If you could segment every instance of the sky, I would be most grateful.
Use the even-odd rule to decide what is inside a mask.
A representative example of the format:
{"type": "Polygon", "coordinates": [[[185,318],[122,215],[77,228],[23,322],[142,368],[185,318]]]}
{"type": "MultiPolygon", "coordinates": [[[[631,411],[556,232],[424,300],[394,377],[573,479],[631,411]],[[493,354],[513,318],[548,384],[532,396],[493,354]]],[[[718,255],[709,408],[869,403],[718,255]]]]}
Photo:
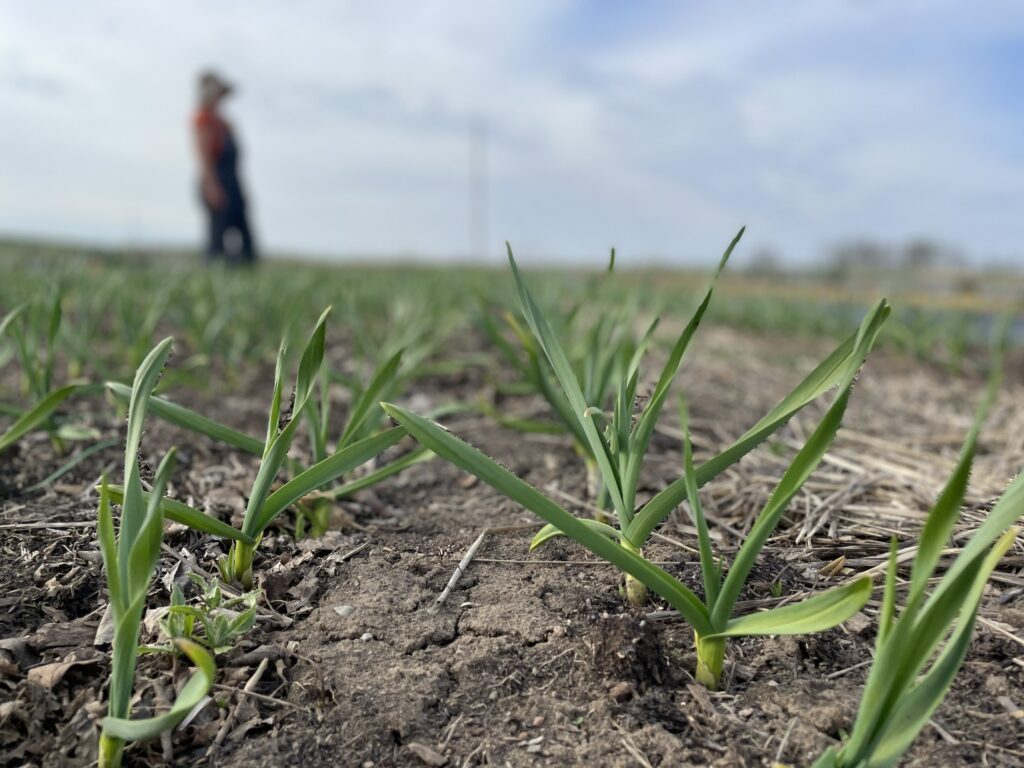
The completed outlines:
{"type": "Polygon", "coordinates": [[[963,251],[978,263],[1019,259],[1024,188],[1024,4],[998,0],[978,4],[943,0],[763,2],[583,2],[576,0],[330,2],[326,0],[144,3],[127,0],[0,2],[0,233],[122,244],[199,244],[203,225],[197,198],[197,170],[189,130],[198,70],[213,66],[239,85],[225,111],[239,136],[257,235],[266,251],[328,256],[500,260],[505,239],[526,260],[600,264],[614,245],[622,263],[711,264],[741,224],[749,228],[738,262],[767,249],[793,264],[815,264],[836,244],[861,237],[893,244],[924,236],[963,251]],[[486,219],[471,217],[473,191],[486,219]]]}

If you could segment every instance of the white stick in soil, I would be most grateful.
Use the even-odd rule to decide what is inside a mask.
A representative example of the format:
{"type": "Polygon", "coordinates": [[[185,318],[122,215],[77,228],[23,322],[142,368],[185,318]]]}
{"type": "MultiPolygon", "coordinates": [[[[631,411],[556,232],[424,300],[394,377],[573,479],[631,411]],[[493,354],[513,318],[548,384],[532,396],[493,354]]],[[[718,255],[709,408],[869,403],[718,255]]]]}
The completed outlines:
{"type": "Polygon", "coordinates": [[[456,585],[469,565],[490,529],[485,528],[469,548],[462,559],[459,563],[445,588],[436,600],[435,607],[440,607],[447,599],[451,591],[456,585]]]}

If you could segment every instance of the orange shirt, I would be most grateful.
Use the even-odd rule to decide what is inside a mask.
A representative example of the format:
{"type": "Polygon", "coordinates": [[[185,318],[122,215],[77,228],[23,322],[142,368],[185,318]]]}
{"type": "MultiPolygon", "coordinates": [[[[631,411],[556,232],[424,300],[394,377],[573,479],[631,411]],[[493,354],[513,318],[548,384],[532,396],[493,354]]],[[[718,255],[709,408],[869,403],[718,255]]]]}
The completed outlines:
{"type": "Polygon", "coordinates": [[[227,123],[213,110],[207,107],[201,107],[194,116],[193,124],[196,135],[198,149],[202,160],[211,167],[216,165],[223,151],[230,130],[227,123]]]}

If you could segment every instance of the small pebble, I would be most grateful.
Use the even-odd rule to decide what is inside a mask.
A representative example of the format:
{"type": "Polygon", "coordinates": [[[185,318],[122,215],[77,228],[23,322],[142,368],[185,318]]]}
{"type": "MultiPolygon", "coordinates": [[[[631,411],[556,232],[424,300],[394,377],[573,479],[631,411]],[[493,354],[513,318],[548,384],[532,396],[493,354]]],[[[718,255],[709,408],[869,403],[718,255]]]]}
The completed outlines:
{"type": "Polygon", "coordinates": [[[545,716],[538,716],[533,719],[532,724],[533,727],[540,727],[545,721],[545,716]]]}
{"type": "Polygon", "coordinates": [[[368,632],[366,632],[359,638],[363,641],[370,641],[374,639],[374,637],[372,633],[368,632]]]}
{"type": "Polygon", "coordinates": [[[634,689],[632,683],[624,681],[616,684],[609,690],[609,697],[616,701],[624,701],[632,696],[634,689]]]}
{"type": "Polygon", "coordinates": [[[446,757],[430,747],[419,743],[412,742],[407,745],[407,749],[415,755],[423,764],[437,768],[447,765],[448,761],[446,757]]]}

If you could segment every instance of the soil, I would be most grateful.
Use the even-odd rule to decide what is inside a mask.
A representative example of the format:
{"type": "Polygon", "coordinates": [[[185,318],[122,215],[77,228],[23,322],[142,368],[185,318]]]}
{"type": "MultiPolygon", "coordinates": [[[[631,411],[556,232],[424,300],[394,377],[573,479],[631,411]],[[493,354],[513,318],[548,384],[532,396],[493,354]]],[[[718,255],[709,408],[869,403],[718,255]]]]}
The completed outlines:
{"type": "MultiPolygon", "coordinates": [[[[129,746],[127,765],[266,766],[733,766],[808,765],[851,726],[874,642],[874,607],[832,631],[803,638],[747,639],[730,644],[723,689],[713,693],[693,683],[692,631],[653,598],[643,611],[625,608],[615,571],[564,539],[527,552],[537,519],[452,466],[433,459],[336,506],[334,529],[321,539],[294,540],[284,525],[262,542],[257,564],[265,601],[258,627],[218,659],[218,684],[209,703],[174,736],[129,746]],[[483,544],[443,604],[437,603],[458,562],[483,532],[483,544]]],[[[86,765],[95,760],[96,723],[103,715],[110,645],[93,643],[104,613],[105,591],[95,533],[95,483],[102,471],[120,477],[118,446],[98,452],[40,491],[26,490],[66,462],[43,435],[33,435],[0,459],[0,764],[18,766],[86,765]]],[[[896,357],[874,356],[863,376],[840,440],[808,491],[797,499],[763,554],[741,600],[748,610],[794,593],[835,583],[883,560],[890,534],[911,537],[955,457],[983,383],[896,357]]],[[[994,579],[970,653],[947,698],[904,762],[912,766],[1024,766],[1024,594],[1019,545],[994,579]]],[[[698,454],[743,432],[828,350],[818,342],[781,343],[712,327],[681,379],[689,395],[698,454]]],[[[170,494],[228,520],[239,521],[257,462],[223,446],[150,418],[142,456],[152,467],[171,444],[179,447],[179,465],[170,494]]],[[[518,434],[470,413],[445,420],[454,431],[579,514],[587,514],[585,472],[567,440],[559,436],[518,434]]],[[[706,487],[707,507],[727,556],[769,494],[791,448],[822,412],[815,405],[766,446],[706,487]]],[[[967,530],[1022,463],[1024,387],[1008,382],[983,439],[963,527],[967,530]]],[[[262,432],[268,372],[252,371],[244,390],[229,396],[190,389],[170,395],[253,435],[262,432]]],[[[214,572],[221,544],[172,524],[150,606],[166,605],[169,585],[191,568],[214,572]]],[[[471,368],[414,383],[406,402],[421,412],[449,400],[470,402],[499,384],[490,370],[471,368]]],[[[681,513],[671,519],[644,554],[699,591],[692,530],[681,513]]],[[[144,656],[136,676],[136,715],[170,700],[189,672],[164,654],[144,656]]],[[[646,498],[678,475],[680,446],[670,426],[656,436],[642,490],[646,498]]],[[[106,437],[118,437],[124,424],[100,401],[75,405],[76,416],[106,437]]],[[[504,400],[506,408],[543,415],[538,402],[518,397],[504,400]]]]}

